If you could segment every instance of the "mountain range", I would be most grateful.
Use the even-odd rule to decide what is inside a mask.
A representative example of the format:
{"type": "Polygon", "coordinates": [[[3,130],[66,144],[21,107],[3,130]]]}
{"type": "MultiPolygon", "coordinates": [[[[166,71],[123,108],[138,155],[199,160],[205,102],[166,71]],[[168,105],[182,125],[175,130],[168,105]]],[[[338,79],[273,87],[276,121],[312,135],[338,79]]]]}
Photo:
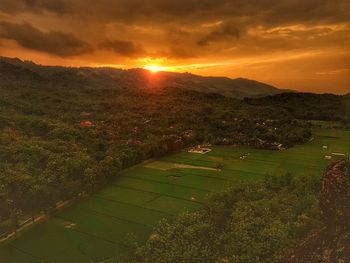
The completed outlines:
{"type": "Polygon", "coordinates": [[[55,66],[44,66],[36,64],[30,61],[23,61],[17,58],[12,58],[0,57],[0,80],[2,83],[27,82],[44,82],[46,83],[63,82],[69,85],[90,85],[93,83],[103,87],[115,85],[119,87],[132,88],[156,88],[175,87],[208,93],[215,93],[230,97],[241,99],[248,97],[262,97],[270,95],[274,95],[286,92],[291,92],[291,90],[280,89],[270,85],[256,81],[242,78],[232,79],[225,77],[207,77],[186,73],[162,72],[152,73],[144,69],[127,69],[127,70],[111,68],[102,68],[80,67],[79,68],[55,66]]]}

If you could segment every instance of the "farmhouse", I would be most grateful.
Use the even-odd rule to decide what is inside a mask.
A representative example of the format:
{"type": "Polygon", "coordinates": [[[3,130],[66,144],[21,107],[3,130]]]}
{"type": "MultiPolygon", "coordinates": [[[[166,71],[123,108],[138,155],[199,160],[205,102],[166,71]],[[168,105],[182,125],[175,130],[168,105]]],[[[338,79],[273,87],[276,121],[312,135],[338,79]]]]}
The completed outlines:
{"type": "Polygon", "coordinates": [[[90,121],[82,121],[81,123],[80,121],[80,126],[83,127],[92,127],[95,125],[90,121]]]}
{"type": "Polygon", "coordinates": [[[337,156],[344,156],[347,154],[335,152],[333,153],[332,154],[332,155],[337,156]]]}
{"type": "Polygon", "coordinates": [[[273,150],[284,150],[283,144],[282,144],[278,142],[268,142],[264,140],[258,138],[254,143],[254,146],[258,148],[268,149],[273,150]]]}
{"type": "Polygon", "coordinates": [[[275,142],[271,144],[272,149],[278,150],[282,150],[283,146],[281,143],[275,142]]]}
{"type": "Polygon", "coordinates": [[[212,149],[208,148],[203,147],[205,146],[200,145],[196,146],[190,149],[188,152],[191,153],[205,154],[211,151],[211,150],[212,149]]]}
{"type": "Polygon", "coordinates": [[[284,149],[282,144],[277,142],[269,143],[270,142],[265,142],[265,144],[263,145],[265,149],[278,150],[282,150],[284,149]]]}

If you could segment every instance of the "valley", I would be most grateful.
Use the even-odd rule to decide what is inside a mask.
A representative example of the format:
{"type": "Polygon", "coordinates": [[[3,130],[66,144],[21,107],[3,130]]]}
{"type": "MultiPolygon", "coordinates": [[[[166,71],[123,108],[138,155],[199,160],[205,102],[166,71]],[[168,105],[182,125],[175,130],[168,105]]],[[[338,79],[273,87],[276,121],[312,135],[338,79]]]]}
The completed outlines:
{"type": "Polygon", "coordinates": [[[143,242],[148,239],[153,229],[163,217],[171,220],[184,211],[194,211],[200,208],[213,194],[221,192],[240,181],[262,181],[267,174],[274,175],[284,175],[288,173],[298,176],[303,175],[314,177],[320,177],[328,164],[333,161],[340,158],[336,153],[342,153],[346,157],[350,157],[350,131],[331,128],[313,128],[314,138],[310,142],[280,151],[273,150],[255,149],[249,147],[213,146],[211,152],[204,154],[189,153],[185,150],[137,165],[122,172],[121,176],[102,189],[76,204],[53,216],[50,219],[22,234],[16,239],[8,242],[0,247],[0,262],[100,262],[112,258],[123,258],[132,248],[134,242],[143,242]],[[332,156],[332,160],[328,160],[324,156],[332,156]],[[205,167],[211,169],[197,169],[205,167]]]}

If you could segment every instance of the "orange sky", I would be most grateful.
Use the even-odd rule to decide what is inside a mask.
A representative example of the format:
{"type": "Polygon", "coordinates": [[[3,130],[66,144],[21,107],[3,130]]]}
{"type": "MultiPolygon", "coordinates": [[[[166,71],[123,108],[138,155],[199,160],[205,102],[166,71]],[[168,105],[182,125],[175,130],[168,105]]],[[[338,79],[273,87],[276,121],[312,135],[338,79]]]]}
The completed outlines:
{"type": "Polygon", "coordinates": [[[188,72],[203,75],[242,77],[259,80],[279,87],[304,91],[341,93],[350,93],[350,2],[346,0],[282,0],[278,1],[266,0],[176,0],[98,0],[0,0],[0,55],[30,60],[43,64],[75,66],[111,66],[125,68],[152,66],[171,71],[188,72]]]}

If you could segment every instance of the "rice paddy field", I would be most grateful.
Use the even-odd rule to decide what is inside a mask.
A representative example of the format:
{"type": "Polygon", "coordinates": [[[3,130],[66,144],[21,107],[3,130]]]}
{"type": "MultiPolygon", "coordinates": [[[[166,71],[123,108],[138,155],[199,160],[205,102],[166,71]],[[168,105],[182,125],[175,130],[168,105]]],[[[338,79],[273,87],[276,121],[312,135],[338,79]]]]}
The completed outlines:
{"type": "Polygon", "coordinates": [[[185,150],[162,158],[155,161],[144,163],[127,170],[112,183],[93,195],[55,215],[45,222],[36,226],[22,234],[16,239],[5,243],[0,246],[0,263],[60,262],[64,263],[73,262],[100,262],[127,253],[130,248],[130,240],[145,241],[158,221],[164,218],[172,219],[178,214],[185,210],[196,210],[214,193],[223,191],[239,180],[260,180],[267,174],[283,174],[287,172],[298,175],[303,174],[320,177],[328,164],[336,159],[350,156],[350,131],[331,129],[319,129],[314,132],[314,139],[306,144],[297,146],[283,151],[263,150],[242,147],[238,148],[226,146],[214,146],[210,152],[205,154],[189,153],[185,150]]]}

